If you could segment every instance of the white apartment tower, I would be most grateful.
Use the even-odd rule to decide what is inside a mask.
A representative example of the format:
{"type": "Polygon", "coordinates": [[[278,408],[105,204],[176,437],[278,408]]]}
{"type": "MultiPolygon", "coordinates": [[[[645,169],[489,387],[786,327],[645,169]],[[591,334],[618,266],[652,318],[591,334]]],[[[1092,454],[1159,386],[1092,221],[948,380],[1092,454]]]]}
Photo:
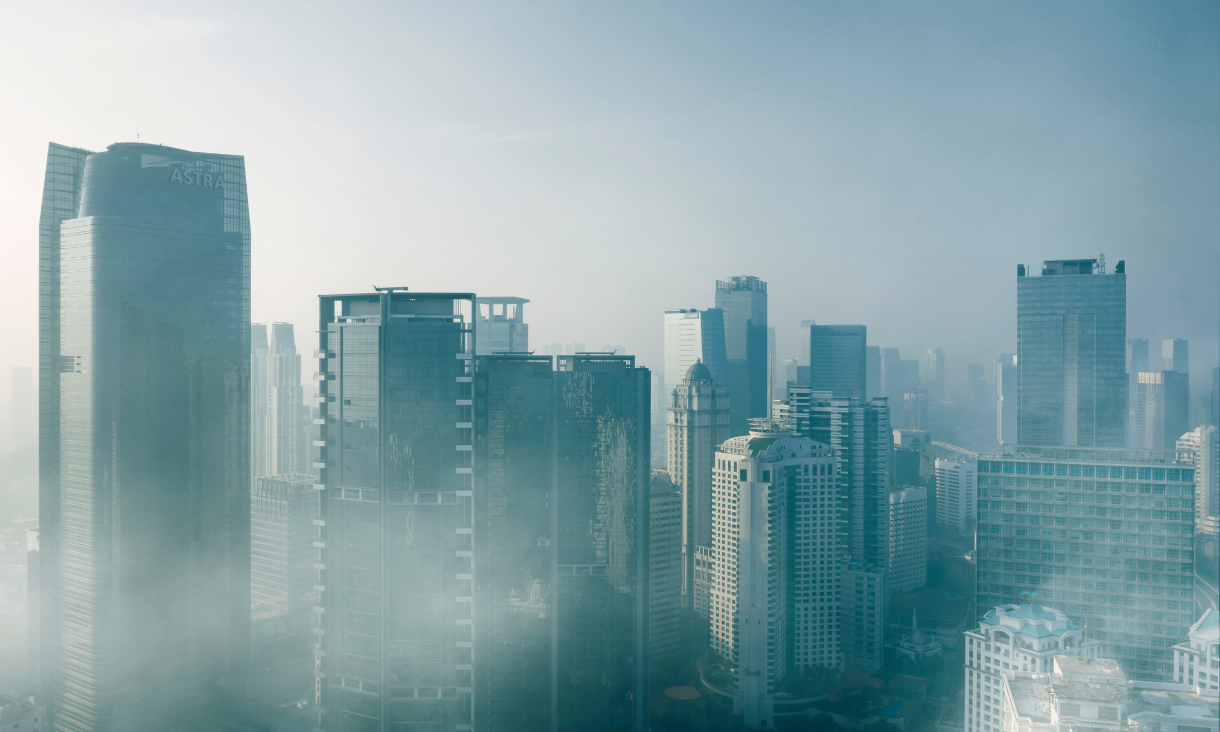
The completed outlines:
{"type": "Polygon", "coordinates": [[[912,591],[923,587],[926,581],[927,555],[927,490],[922,487],[904,486],[890,492],[888,497],[889,551],[887,566],[887,591],[892,594],[912,591]]]}
{"type": "Polygon", "coordinates": [[[961,462],[937,459],[935,463],[936,487],[936,517],[938,525],[966,536],[973,534],[976,518],[977,490],[977,462],[961,462]]]}
{"type": "Polygon", "coordinates": [[[682,493],[682,573],[681,590],[684,606],[694,606],[696,546],[711,546],[713,469],[716,452],[729,436],[730,417],[729,398],[726,387],[715,382],[712,373],[702,362],[696,361],[687,369],[683,379],[671,392],[667,418],[667,465],[670,478],[682,493]]]}
{"type": "Polygon", "coordinates": [[[1214,426],[1198,426],[1193,430],[1182,435],[1176,446],[1181,458],[1193,461],[1195,466],[1195,523],[1196,531],[1203,532],[1216,522],[1208,522],[1209,517],[1220,517],[1220,431],[1214,426]]]}
{"type": "Polygon", "coordinates": [[[1047,674],[1053,672],[1055,656],[1077,656],[1097,658],[1097,644],[1087,640],[1083,631],[1062,612],[1036,603],[1036,596],[1033,604],[1013,604],[998,606],[984,615],[978,628],[965,633],[965,732],[1002,732],[1006,721],[1004,713],[1004,678],[1020,672],[1047,674]]]}
{"type": "Polygon", "coordinates": [[[711,561],[709,587],[711,648],[736,669],[732,692],[734,712],[743,714],[747,727],[774,726],[774,698],[784,676],[808,666],[839,667],[842,661],[838,633],[840,517],[836,460],[829,446],[791,434],[778,423],[759,424],[749,435],[729,439],[715,457],[711,561]]]}

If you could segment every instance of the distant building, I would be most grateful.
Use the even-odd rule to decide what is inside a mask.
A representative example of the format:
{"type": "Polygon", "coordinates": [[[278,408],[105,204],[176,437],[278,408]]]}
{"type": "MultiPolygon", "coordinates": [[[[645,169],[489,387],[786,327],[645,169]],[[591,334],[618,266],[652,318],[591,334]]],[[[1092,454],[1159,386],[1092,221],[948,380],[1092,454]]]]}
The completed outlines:
{"type": "Polygon", "coordinates": [[[903,399],[904,393],[913,393],[919,391],[919,360],[905,360],[900,358],[899,348],[880,348],[880,393],[871,396],[887,398],[896,410],[903,399]]]}
{"type": "Polygon", "coordinates": [[[887,591],[891,593],[912,591],[925,585],[927,570],[927,491],[924,487],[903,486],[888,493],[889,553],[887,565],[887,591]]]}
{"type": "Polygon", "coordinates": [[[883,668],[888,592],[888,580],[885,568],[851,562],[842,572],[841,618],[844,667],[863,670],[872,673],[883,668]]]}
{"type": "Polygon", "coordinates": [[[488,355],[494,353],[529,353],[528,325],[524,320],[524,304],[529,303],[527,298],[511,297],[476,297],[475,321],[476,355],[488,355]]]}
{"type": "Polygon", "coordinates": [[[727,384],[731,400],[732,418],[730,434],[735,436],[749,433],[748,420],[752,418],[766,418],[768,414],[768,314],[767,283],[754,276],[735,276],[716,282],[715,305],[723,314],[725,346],[729,371],[727,384]]]}
{"type": "Polygon", "coordinates": [[[774,727],[775,703],[784,676],[811,666],[842,667],[837,624],[841,567],[836,546],[839,529],[836,464],[829,446],[793,435],[772,422],[746,435],[728,440],[716,456],[715,512],[710,589],[710,637],[712,650],[736,669],[733,687],[720,692],[732,694],[734,712],[743,714],[747,727],[774,727]]]}
{"type": "Polygon", "coordinates": [[[881,357],[880,348],[876,346],[866,346],[866,383],[865,396],[884,396],[881,386],[881,357]]]}
{"type": "Polygon", "coordinates": [[[703,363],[697,361],[688,368],[683,380],[671,391],[667,426],[668,442],[667,461],[669,477],[682,493],[681,594],[684,605],[690,606],[693,601],[696,546],[712,546],[712,502],[713,472],[716,452],[729,437],[730,425],[730,400],[726,388],[714,381],[712,373],[703,363]]]}
{"type": "Polygon", "coordinates": [[[1163,339],[1161,353],[1164,370],[1182,373],[1189,373],[1189,351],[1187,339],[1163,339]]]}
{"type": "Polygon", "coordinates": [[[1147,450],[1174,450],[1177,439],[1189,430],[1189,374],[1173,371],[1139,373],[1139,380],[1136,418],[1137,438],[1136,448],[1147,450]]]}
{"type": "Polygon", "coordinates": [[[927,430],[928,424],[927,409],[928,395],[922,391],[914,393],[908,392],[903,395],[902,409],[905,428],[911,430],[927,430]]]}
{"type": "Polygon", "coordinates": [[[316,479],[309,475],[288,474],[257,479],[251,495],[251,604],[257,610],[270,610],[278,614],[304,612],[315,604],[316,597],[313,565],[318,559],[318,552],[312,543],[318,538],[314,520],[319,518],[319,491],[315,490],[316,479]]]}
{"type": "Polygon", "coordinates": [[[1084,447],[1125,447],[1127,380],[1124,359],[1126,317],[1125,264],[1120,261],[1113,273],[1105,273],[1104,263],[1098,259],[1044,261],[1041,277],[1035,277],[1019,264],[1017,273],[1018,443],[1025,445],[1084,447]]]}
{"type": "Polygon", "coordinates": [[[1034,604],[1011,604],[999,606],[986,612],[976,629],[965,632],[965,732],[1010,732],[1014,727],[1005,724],[1004,707],[1004,675],[1019,671],[1045,674],[1054,671],[1054,657],[1068,655],[1095,658],[1099,645],[1088,641],[1082,629],[1060,610],[1042,606],[1033,596],[1034,604]]]}
{"type": "Polygon", "coordinates": [[[974,533],[976,516],[977,476],[977,463],[935,459],[937,521],[940,526],[964,536],[968,536],[974,533]]]}
{"type": "Polygon", "coordinates": [[[663,403],[668,404],[673,391],[684,379],[689,369],[696,363],[702,363],[710,373],[713,380],[727,390],[729,386],[729,371],[725,341],[725,326],[723,312],[717,308],[703,310],[691,309],[664,312],[664,386],[660,393],[663,403]]]}
{"type": "Polygon", "coordinates": [[[654,662],[676,659],[681,655],[682,559],[682,493],[671,481],[664,470],[653,470],[651,480],[651,491],[649,539],[649,638],[650,660],[654,662]]]}
{"type": "Polygon", "coordinates": [[[1136,413],[1138,401],[1138,393],[1139,373],[1153,371],[1149,358],[1149,339],[1137,339],[1127,339],[1126,360],[1126,366],[1128,379],[1127,416],[1128,423],[1127,432],[1127,448],[1137,448],[1137,432],[1136,413]]]}
{"type": "Polygon", "coordinates": [[[809,364],[809,375],[804,384],[816,392],[829,392],[834,398],[848,398],[867,399],[867,327],[862,325],[816,325],[809,321],[808,325],[802,324],[802,336],[809,350],[805,357],[809,364]]]}
{"type": "Polygon", "coordinates": [[[943,590],[924,587],[908,593],[891,593],[887,603],[887,638],[897,638],[912,634],[913,628],[910,624],[914,613],[918,612],[919,626],[929,640],[934,640],[948,651],[954,651],[959,647],[964,632],[977,626],[972,598],[951,595],[943,590]]]}
{"type": "Polygon", "coordinates": [[[912,632],[901,636],[893,644],[895,652],[914,661],[919,661],[931,656],[943,656],[943,647],[935,638],[930,636],[919,628],[917,609],[911,615],[912,632]]]}
{"type": "Polygon", "coordinates": [[[1197,686],[1201,690],[1220,691],[1220,612],[1210,608],[1205,610],[1198,620],[1189,628],[1187,642],[1174,645],[1174,683],[1197,686]]]}
{"type": "Polygon", "coordinates": [[[946,399],[945,386],[945,356],[942,350],[937,348],[927,350],[925,361],[925,371],[923,379],[930,387],[932,401],[942,401],[946,399]]]}
{"type": "Polygon", "coordinates": [[[1194,517],[1195,465],[1170,453],[1112,449],[1084,450],[1046,447],[1006,446],[1003,454],[981,456],[978,462],[977,601],[980,609],[1018,601],[1023,593],[1036,593],[1088,627],[1090,637],[1102,643],[1101,654],[1119,661],[1129,676],[1151,681],[1169,681],[1172,677],[1170,646],[1185,634],[1194,613],[1194,517]]]}
{"type": "Polygon", "coordinates": [[[996,393],[996,417],[997,441],[1001,444],[1014,444],[1017,437],[1017,366],[1015,354],[1002,354],[997,355],[994,367],[994,378],[996,393]]]}
{"type": "Polygon", "coordinates": [[[1211,425],[1198,427],[1184,434],[1177,442],[1176,447],[1179,454],[1185,459],[1193,462],[1195,469],[1195,483],[1194,498],[1196,531],[1204,531],[1210,517],[1220,517],[1220,430],[1211,425]]]}

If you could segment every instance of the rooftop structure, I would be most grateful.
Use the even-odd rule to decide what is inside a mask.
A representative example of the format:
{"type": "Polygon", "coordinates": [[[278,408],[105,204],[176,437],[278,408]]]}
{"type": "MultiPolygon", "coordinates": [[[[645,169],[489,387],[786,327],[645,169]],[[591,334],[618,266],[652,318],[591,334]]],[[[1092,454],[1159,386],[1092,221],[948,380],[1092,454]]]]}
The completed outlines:
{"type": "Polygon", "coordinates": [[[1209,608],[1203,614],[1190,628],[1187,641],[1174,646],[1174,682],[1195,685],[1202,689],[1215,690],[1220,689],[1220,612],[1209,608]]]}
{"type": "Polygon", "coordinates": [[[500,297],[484,297],[476,297],[475,307],[476,354],[481,355],[496,353],[529,353],[528,324],[524,322],[523,305],[530,301],[524,298],[508,296],[500,297]]]}

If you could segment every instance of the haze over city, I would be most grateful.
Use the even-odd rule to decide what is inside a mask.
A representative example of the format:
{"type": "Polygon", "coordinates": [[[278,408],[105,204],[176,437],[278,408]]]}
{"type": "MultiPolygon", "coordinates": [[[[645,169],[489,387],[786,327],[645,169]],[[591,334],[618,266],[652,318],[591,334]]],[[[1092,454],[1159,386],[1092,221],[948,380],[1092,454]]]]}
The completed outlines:
{"type": "Polygon", "coordinates": [[[642,732],[1220,732],[1220,6],[1213,2],[929,3],[191,3],[60,1],[0,5],[0,309],[0,728],[24,732],[573,732],[596,729],[642,732]]]}

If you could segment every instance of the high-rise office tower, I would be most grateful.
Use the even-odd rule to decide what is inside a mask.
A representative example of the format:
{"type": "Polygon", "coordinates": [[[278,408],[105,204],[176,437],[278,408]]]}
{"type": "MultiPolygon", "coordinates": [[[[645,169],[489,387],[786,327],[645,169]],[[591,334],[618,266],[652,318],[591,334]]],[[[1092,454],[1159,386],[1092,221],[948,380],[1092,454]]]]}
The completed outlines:
{"type": "Polygon", "coordinates": [[[33,369],[29,367],[12,367],[10,377],[10,449],[14,451],[23,451],[34,446],[34,437],[35,421],[34,416],[33,369]]]}
{"type": "Polygon", "coordinates": [[[716,481],[713,498],[717,518],[713,530],[710,590],[712,650],[735,669],[734,683],[720,692],[732,697],[733,712],[743,714],[747,727],[774,727],[774,701],[785,676],[811,666],[841,668],[838,630],[840,565],[838,546],[839,521],[835,460],[828,446],[791,434],[776,422],[727,441],[716,456],[716,481]]]}
{"type": "Polygon", "coordinates": [[[926,517],[928,536],[932,534],[938,522],[936,488],[935,460],[930,432],[918,430],[894,429],[893,460],[890,480],[893,486],[913,486],[926,488],[927,508],[926,517]]]}
{"type": "Polygon", "coordinates": [[[888,508],[889,548],[886,566],[888,579],[887,590],[892,593],[909,592],[923,587],[926,580],[928,521],[928,510],[927,491],[924,487],[902,486],[888,492],[888,508]]]}
{"type": "Polygon", "coordinates": [[[1149,359],[1149,344],[1148,339],[1127,339],[1126,364],[1128,381],[1127,422],[1127,447],[1133,448],[1137,447],[1137,431],[1136,413],[1138,401],[1138,393],[1139,373],[1152,371],[1149,359]]]}
{"type": "Polygon", "coordinates": [[[994,366],[994,380],[995,386],[997,441],[1001,444],[1012,444],[1016,441],[1017,367],[1015,354],[1002,353],[997,355],[994,366]]]}
{"type": "MultiPolygon", "coordinates": [[[[313,476],[298,474],[288,474],[255,479],[251,495],[251,602],[256,614],[280,618],[307,613],[315,603],[317,593],[313,590],[314,580],[314,563],[318,561],[318,552],[314,545],[318,531],[313,522],[319,518],[319,496],[313,476]]],[[[308,625],[301,624],[303,635],[308,635],[308,625]]]]}
{"type": "Polygon", "coordinates": [[[768,329],[767,286],[765,282],[754,276],[735,276],[716,283],[715,306],[723,312],[725,345],[729,372],[727,385],[732,402],[731,435],[743,435],[748,433],[748,419],[768,417],[769,408],[767,401],[767,335],[768,329]]]}
{"type": "Polygon", "coordinates": [[[903,395],[902,408],[902,419],[905,429],[914,430],[926,430],[928,426],[927,409],[928,396],[924,391],[914,393],[908,392],[903,395]]]}
{"type": "Polygon", "coordinates": [[[1137,448],[1149,450],[1173,450],[1178,439],[1189,430],[1189,374],[1174,371],[1140,372],[1136,412],[1137,448]]]}
{"type": "Polygon", "coordinates": [[[1189,461],[1177,462],[1174,454],[1120,449],[1076,449],[1016,446],[1001,455],[981,456],[978,462],[977,588],[979,609],[1017,602],[1023,592],[1036,592],[1088,628],[1090,636],[1102,643],[1101,654],[1119,661],[1129,675],[1148,680],[1171,680],[1171,648],[1191,624],[1194,610],[1194,554],[1193,543],[1195,468],[1189,461]]]}
{"type": "Polygon", "coordinates": [[[945,357],[943,351],[937,348],[927,350],[925,361],[925,371],[923,380],[929,384],[932,401],[942,401],[946,399],[945,388],[945,357]]]}
{"type": "Polygon", "coordinates": [[[874,397],[884,395],[881,386],[881,359],[880,348],[876,346],[866,346],[866,381],[865,396],[871,395],[874,397]]]}
{"type": "Polygon", "coordinates": [[[872,396],[887,398],[895,406],[901,402],[905,393],[913,393],[919,391],[919,361],[914,359],[908,360],[900,358],[899,348],[881,348],[880,353],[880,370],[881,392],[872,396]]]}
{"type": "Polygon", "coordinates": [[[478,297],[476,303],[476,339],[476,352],[479,356],[495,353],[529,353],[528,332],[528,324],[524,321],[523,306],[530,300],[518,297],[478,297]]]}
{"type": "Polygon", "coordinates": [[[995,405],[992,396],[994,391],[987,382],[984,374],[985,370],[983,364],[967,364],[967,393],[970,406],[975,413],[982,414],[995,405]]]}
{"type": "Polygon", "coordinates": [[[697,362],[688,368],[684,379],[672,391],[667,423],[668,443],[667,464],[669,476],[679,488],[683,497],[681,593],[684,605],[691,606],[693,602],[696,547],[711,545],[713,467],[716,452],[729,437],[730,401],[726,388],[714,381],[712,373],[701,363],[697,362]]]}
{"type": "Polygon", "coordinates": [[[815,392],[830,392],[835,398],[856,398],[862,400],[867,399],[867,328],[862,325],[822,325],[811,324],[803,329],[803,337],[808,343],[809,378],[803,383],[815,392]]]}
{"type": "Polygon", "coordinates": [[[270,404],[269,380],[271,373],[268,367],[269,342],[266,324],[258,323],[251,323],[250,434],[251,442],[250,453],[251,477],[252,483],[261,477],[271,475],[268,468],[268,424],[270,404]]]}
{"type": "Polygon", "coordinates": [[[725,346],[725,326],[723,311],[717,308],[711,308],[702,311],[693,309],[672,311],[666,311],[664,315],[664,340],[665,355],[663,391],[658,395],[666,405],[674,388],[682,382],[688,370],[697,362],[702,362],[717,383],[727,388],[729,384],[729,369],[725,346]]]}
{"type": "Polygon", "coordinates": [[[776,329],[769,325],[767,333],[768,382],[768,388],[765,403],[769,409],[777,394],[786,390],[780,382],[778,373],[779,363],[776,348],[776,329]]]}
{"type": "Polygon", "coordinates": [[[474,452],[472,385],[474,370],[473,295],[385,290],[367,294],[321,296],[319,330],[321,428],[319,432],[322,493],[320,543],[324,546],[316,580],[321,596],[315,616],[318,624],[316,698],[319,727],[325,730],[391,730],[398,722],[428,723],[436,730],[472,729],[473,524],[474,452]]]}
{"type": "Polygon", "coordinates": [[[883,566],[851,562],[844,569],[842,574],[841,629],[844,667],[872,672],[880,670],[884,660],[885,630],[888,598],[890,593],[887,587],[887,573],[883,566]]]}
{"type": "Polygon", "coordinates": [[[651,484],[649,543],[649,611],[648,638],[650,663],[679,659],[682,651],[681,615],[682,601],[682,492],[670,481],[666,470],[653,470],[651,484]]]}
{"type": "Polygon", "coordinates": [[[971,536],[974,532],[976,517],[977,471],[977,463],[937,459],[934,464],[936,488],[936,501],[937,521],[939,525],[962,536],[971,536]]]}
{"type": "Polygon", "coordinates": [[[1124,362],[1126,314],[1125,263],[1120,261],[1113,273],[1106,273],[1098,259],[1044,261],[1040,278],[1027,274],[1024,265],[1018,265],[1017,287],[1018,307],[1018,442],[1023,445],[1083,447],[1125,447],[1127,377],[1124,362]]]}
{"type": "Polygon", "coordinates": [[[646,731],[648,687],[648,555],[650,476],[648,453],[651,373],[634,365],[634,357],[599,355],[548,357],[495,355],[477,360],[472,423],[475,432],[473,584],[474,655],[462,665],[474,670],[473,721],[474,729],[567,730],[588,727],[646,731]]]}
{"type": "Polygon", "coordinates": [[[1164,370],[1174,371],[1181,373],[1189,373],[1189,352],[1187,339],[1163,339],[1161,353],[1164,370]]]}
{"type": "Polygon", "coordinates": [[[48,715],[55,730],[160,730],[175,725],[229,693],[243,694],[250,638],[249,531],[249,329],[250,235],[243,158],[136,143],[117,143],[101,153],[50,145],[40,223],[40,484],[42,663],[48,715]]]}
{"type": "Polygon", "coordinates": [[[836,399],[826,392],[816,392],[804,386],[792,388],[789,400],[776,404],[776,418],[790,419],[798,434],[831,447],[838,461],[840,494],[845,521],[842,552],[861,565],[884,566],[888,555],[888,496],[893,438],[886,401],[880,398],[864,403],[857,399],[836,399]]]}
{"type": "Polygon", "coordinates": [[[300,470],[305,459],[299,454],[300,444],[298,432],[301,424],[303,403],[300,379],[301,369],[301,360],[296,348],[293,327],[290,323],[273,323],[270,327],[267,360],[268,375],[267,384],[268,402],[266,443],[266,475],[273,476],[292,474],[300,470]]]}
{"type": "Polygon", "coordinates": [[[1193,462],[1195,469],[1195,530],[1201,533],[1208,528],[1209,518],[1220,517],[1220,429],[1210,425],[1198,427],[1180,437],[1176,445],[1177,452],[1193,462]]]}

